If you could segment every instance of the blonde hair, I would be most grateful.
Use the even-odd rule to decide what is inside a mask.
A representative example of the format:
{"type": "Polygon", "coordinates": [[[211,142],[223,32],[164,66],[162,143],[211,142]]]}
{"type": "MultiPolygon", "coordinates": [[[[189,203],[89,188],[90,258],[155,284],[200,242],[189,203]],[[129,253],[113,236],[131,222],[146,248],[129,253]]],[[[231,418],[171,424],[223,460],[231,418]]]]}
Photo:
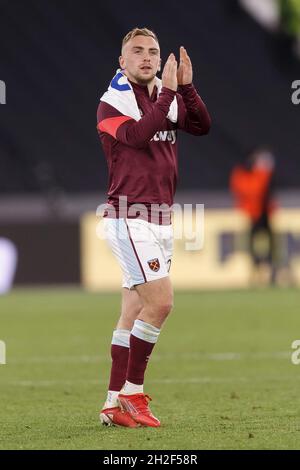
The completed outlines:
{"type": "Polygon", "coordinates": [[[137,27],[133,29],[126,34],[122,41],[122,49],[129,40],[135,37],[140,35],[144,36],[151,37],[158,43],[158,39],[156,34],[154,32],[147,28],[139,28],[137,27]]]}

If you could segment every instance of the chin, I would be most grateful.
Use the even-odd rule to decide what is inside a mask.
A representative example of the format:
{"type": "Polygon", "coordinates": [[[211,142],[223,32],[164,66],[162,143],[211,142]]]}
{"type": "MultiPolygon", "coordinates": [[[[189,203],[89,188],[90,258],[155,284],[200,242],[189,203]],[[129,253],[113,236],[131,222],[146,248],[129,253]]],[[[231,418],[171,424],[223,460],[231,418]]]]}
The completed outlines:
{"type": "Polygon", "coordinates": [[[156,74],[152,74],[150,77],[150,75],[146,77],[147,76],[140,76],[140,75],[136,77],[135,77],[137,81],[143,84],[147,84],[151,82],[154,79],[155,75],[156,74]]]}

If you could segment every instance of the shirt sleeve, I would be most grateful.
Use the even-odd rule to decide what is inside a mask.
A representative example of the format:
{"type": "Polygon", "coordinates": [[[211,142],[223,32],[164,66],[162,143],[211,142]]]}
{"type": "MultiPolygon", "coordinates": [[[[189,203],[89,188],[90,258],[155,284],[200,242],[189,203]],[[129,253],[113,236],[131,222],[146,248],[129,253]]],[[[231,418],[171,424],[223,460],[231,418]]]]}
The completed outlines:
{"type": "Polygon", "coordinates": [[[146,114],[138,121],[136,121],[131,117],[123,115],[114,108],[106,103],[101,102],[98,110],[97,117],[98,124],[97,127],[100,132],[106,132],[117,140],[127,145],[137,148],[141,148],[146,147],[153,136],[161,127],[169,111],[169,107],[173,100],[176,93],[168,88],[163,87],[158,99],[154,104],[152,111],[146,114]]]}
{"type": "Polygon", "coordinates": [[[203,135],[209,132],[211,125],[211,119],[205,104],[197,92],[193,84],[183,85],[178,87],[179,114],[178,123],[178,128],[194,135],[203,135]]]}

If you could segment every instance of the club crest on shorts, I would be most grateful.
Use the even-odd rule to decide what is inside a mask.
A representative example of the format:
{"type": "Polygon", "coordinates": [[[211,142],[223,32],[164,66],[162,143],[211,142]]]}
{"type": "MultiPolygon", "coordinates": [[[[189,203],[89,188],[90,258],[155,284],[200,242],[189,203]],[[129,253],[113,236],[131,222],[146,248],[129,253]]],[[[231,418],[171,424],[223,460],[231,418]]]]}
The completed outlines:
{"type": "Polygon", "coordinates": [[[160,263],[158,258],[154,258],[156,259],[149,260],[148,263],[149,266],[151,270],[155,272],[159,271],[160,267],[160,263]]]}

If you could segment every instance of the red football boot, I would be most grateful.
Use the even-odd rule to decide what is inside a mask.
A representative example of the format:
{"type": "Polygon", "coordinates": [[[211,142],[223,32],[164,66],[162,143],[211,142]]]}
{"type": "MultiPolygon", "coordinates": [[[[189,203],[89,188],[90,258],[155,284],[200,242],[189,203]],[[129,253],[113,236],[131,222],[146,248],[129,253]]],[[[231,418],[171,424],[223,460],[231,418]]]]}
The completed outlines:
{"type": "Polygon", "coordinates": [[[135,422],[143,426],[154,427],[160,427],[160,422],[151,412],[149,408],[148,404],[151,399],[149,396],[142,393],[127,395],[123,394],[119,394],[118,398],[122,409],[126,412],[128,412],[135,422]]]}
{"type": "Polygon", "coordinates": [[[126,427],[135,428],[139,426],[136,421],[132,418],[128,412],[124,411],[119,407],[115,407],[111,408],[106,408],[101,411],[99,416],[100,420],[103,425],[112,426],[122,426],[126,427]]]}

